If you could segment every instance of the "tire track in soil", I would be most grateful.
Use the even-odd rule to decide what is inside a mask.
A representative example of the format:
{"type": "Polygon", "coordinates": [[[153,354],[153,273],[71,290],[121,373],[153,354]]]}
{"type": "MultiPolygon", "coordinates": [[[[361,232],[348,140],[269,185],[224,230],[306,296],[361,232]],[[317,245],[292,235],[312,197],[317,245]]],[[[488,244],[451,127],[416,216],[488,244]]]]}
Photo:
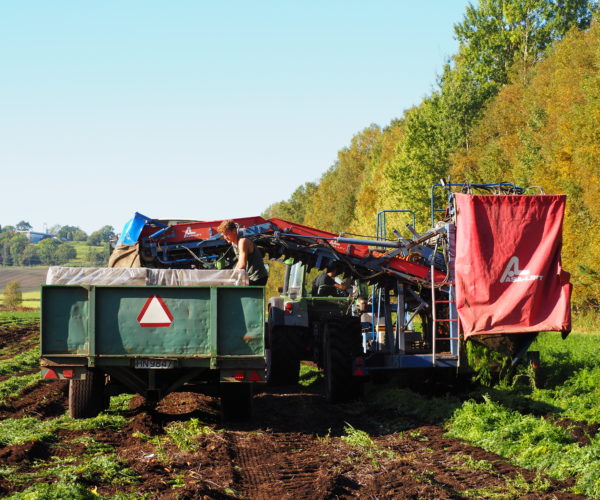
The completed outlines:
{"type": "Polygon", "coordinates": [[[256,500],[269,500],[275,496],[282,498],[326,498],[331,491],[334,481],[323,472],[324,461],[319,455],[320,444],[310,435],[295,433],[251,433],[229,432],[227,438],[228,454],[232,464],[232,473],[236,490],[245,498],[256,500]]]}

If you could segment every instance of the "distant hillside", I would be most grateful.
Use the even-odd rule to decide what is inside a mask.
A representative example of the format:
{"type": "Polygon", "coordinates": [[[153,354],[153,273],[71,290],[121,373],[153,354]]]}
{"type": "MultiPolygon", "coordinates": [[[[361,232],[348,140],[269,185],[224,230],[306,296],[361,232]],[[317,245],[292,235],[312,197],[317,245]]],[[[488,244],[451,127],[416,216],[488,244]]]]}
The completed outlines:
{"type": "Polygon", "coordinates": [[[48,267],[0,267],[0,291],[4,289],[7,283],[11,281],[17,281],[20,283],[22,292],[35,291],[39,290],[40,285],[45,283],[48,267]]]}

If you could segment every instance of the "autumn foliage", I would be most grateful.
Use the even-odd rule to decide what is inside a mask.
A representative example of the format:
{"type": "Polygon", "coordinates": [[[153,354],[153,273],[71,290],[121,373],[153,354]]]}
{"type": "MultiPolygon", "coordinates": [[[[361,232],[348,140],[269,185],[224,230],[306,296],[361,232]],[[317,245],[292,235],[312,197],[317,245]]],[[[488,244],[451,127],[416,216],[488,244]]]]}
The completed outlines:
{"type": "MultiPolygon", "coordinates": [[[[409,209],[417,214],[417,229],[423,231],[430,225],[429,192],[431,185],[443,178],[456,182],[513,182],[523,187],[539,186],[548,194],[565,193],[568,197],[564,230],[563,265],[572,275],[574,286],[573,304],[577,308],[596,311],[600,305],[600,251],[593,239],[600,231],[600,27],[592,18],[597,8],[596,3],[583,0],[563,1],[559,10],[552,0],[531,0],[525,3],[515,0],[481,0],[477,6],[469,5],[464,20],[454,27],[461,47],[444,68],[435,91],[386,127],[371,125],[353,137],[349,146],[339,151],[336,163],[315,183],[308,183],[297,189],[290,199],[270,206],[265,213],[333,231],[373,235],[378,210],[409,209]]],[[[397,219],[394,226],[401,230],[408,221],[397,219]]]]}

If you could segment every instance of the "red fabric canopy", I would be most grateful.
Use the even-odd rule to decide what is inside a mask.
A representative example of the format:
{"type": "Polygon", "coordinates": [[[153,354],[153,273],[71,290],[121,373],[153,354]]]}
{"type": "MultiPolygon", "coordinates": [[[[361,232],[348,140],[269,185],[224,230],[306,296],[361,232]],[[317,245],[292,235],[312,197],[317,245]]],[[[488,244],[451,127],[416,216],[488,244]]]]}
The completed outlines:
{"type": "Polygon", "coordinates": [[[566,195],[513,196],[456,194],[456,249],[455,272],[457,309],[466,339],[471,335],[549,331],[570,331],[570,274],[561,269],[562,226],[566,195]]]}

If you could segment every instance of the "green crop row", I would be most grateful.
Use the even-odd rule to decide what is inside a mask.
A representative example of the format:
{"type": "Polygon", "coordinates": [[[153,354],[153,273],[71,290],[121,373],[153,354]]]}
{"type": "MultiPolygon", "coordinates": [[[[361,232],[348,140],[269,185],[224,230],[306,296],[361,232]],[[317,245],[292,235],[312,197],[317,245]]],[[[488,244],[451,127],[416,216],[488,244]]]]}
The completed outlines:
{"type": "Polygon", "coordinates": [[[40,376],[38,372],[21,376],[14,376],[0,382],[0,403],[2,403],[8,398],[17,396],[22,393],[22,391],[29,387],[33,386],[40,382],[40,376]]]}
{"type": "Polygon", "coordinates": [[[573,422],[572,426],[586,428],[585,424],[600,423],[600,334],[572,334],[564,341],[558,333],[545,333],[540,335],[531,349],[540,351],[541,366],[535,374],[530,371],[531,380],[524,383],[506,381],[491,388],[482,388],[472,394],[473,399],[458,406],[446,424],[450,436],[456,437],[508,458],[517,465],[527,468],[540,470],[551,477],[561,479],[575,478],[574,492],[594,497],[600,497],[600,434],[588,437],[589,444],[577,443],[569,430],[557,425],[554,421],[566,418],[573,422]]]}
{"type": "Polygon", "coordinates": [[[461,439],[508,458],[517,465],[530,469],[535,468],[559,480],[565,480],[573,477],[576,479],[574,492],[597,498],[600,494],[600,435],[594,436],[588,446],[580,446],[567,431],[541,417],[521,414],[487,398],[483,403],[468,401],[456,412],[448,425],[448,436],[461,439]]]}
{"type": "Polygon", "coordinates": [[[39,350],[37,346],[29,350],[18,354],[10,358],[6,359],[0,360],[0,376],[20,372],[27,371],[39,367],[39,350]]]}
{"type": "Polygon", "coordinates": [[[36,311],[0,311],[0,327],[9,326],[21,326],[35,323],[39,323],[40,319],[40,311],[38,310],[36,311]]]}
{"type": "Polygon", "coordinates": [[[543,474],[560,480],[575,478],[574,492],[600,498],[600,434],[587,436],[587,440],[577,443],[569,426],[584,430],[594,428],[587,425],[600,423],[600,334],[572,334],[564,341],[558,332],[541,334],[531,348],[540,351],[541,365],[538,370],[522,367],[513,376],[491,387],[479,387],[462,396],[453,393],[442,397],[428,397],[393,384],[368,387],[368,403],[379,409],[392,410],[396,417],[379,421],[381,432],[397,432],[412,428],[417,424],[444,424],[449,435],[501,455],[517,465],[536,470],[539,476],[539,486],[530,491],[542,491],[543,474]]]}

